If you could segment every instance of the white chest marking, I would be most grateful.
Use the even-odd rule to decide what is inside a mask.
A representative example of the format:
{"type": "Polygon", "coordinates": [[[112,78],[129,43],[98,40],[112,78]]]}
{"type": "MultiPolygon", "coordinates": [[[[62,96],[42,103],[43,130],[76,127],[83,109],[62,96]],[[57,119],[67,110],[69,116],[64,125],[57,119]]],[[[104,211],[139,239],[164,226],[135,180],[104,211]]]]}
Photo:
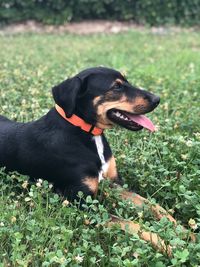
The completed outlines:
{"type": "Polygon", "coordinates": [[[105,178],[103,178],[103,173],[106,173],[108,169],[108,164],[105,160],[104,155],[104,146],[102,141],[102,137],[100,136],[94,136],[94,140],[96,145],[98,154],[101,161],[102,167],[101,165],[101,169],[99,173],[99,181],[100,181],[105,178]]]}

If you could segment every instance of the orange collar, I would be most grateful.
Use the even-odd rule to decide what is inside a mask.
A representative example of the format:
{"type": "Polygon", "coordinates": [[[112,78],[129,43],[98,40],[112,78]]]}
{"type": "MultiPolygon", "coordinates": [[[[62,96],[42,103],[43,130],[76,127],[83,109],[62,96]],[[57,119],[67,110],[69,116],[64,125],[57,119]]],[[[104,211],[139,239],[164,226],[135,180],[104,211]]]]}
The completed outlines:
{"type": "Polygon", "coordinates": [[[68,121],[72,124],[79,127],[83,130],[94,135],[101,135],[103,132],[103,130],[99,128],[87,123],[82,119],[76,115],[74,114],[69,118],[67,118],[64,111],[61,107],[56,104],[55,107],[57,111],[64,119],[68,121]]]}

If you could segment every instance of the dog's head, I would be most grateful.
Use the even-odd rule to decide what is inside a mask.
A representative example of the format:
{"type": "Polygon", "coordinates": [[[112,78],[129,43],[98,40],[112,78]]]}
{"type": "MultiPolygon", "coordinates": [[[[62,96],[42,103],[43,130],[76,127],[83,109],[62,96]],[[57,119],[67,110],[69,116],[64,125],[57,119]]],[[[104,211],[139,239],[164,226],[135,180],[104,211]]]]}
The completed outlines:
{"type": "Polygon", "coordinates": [[[135,131],[142,129],[144,127],[153,131],[151,123],[143,114],[150,112],[158,106],[160,99],[159,97],[151,93],[131,85],[121,73],[113,69],[101,67],[87,69],[81,72],[72,78],[68,79],[52,89],[55,102],[64,110],[67,117],[71,117],[74,114],[78,115],[87,122],[103,129],[110,128],[116,124],[117,124],[130,130],[135,131]]]}

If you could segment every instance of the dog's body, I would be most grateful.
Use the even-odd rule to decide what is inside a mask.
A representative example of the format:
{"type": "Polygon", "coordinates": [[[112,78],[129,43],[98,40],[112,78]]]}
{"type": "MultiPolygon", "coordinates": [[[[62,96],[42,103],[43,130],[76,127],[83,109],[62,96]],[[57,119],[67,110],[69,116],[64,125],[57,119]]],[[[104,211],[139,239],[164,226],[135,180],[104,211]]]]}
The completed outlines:
{"type": "MultiPolygon", "coordinates": [[[[35,179],[42,178],[54,183],[55,188],[58,188],[60,192],[66,195],[71,199],[76,197],[78,191],[82,191],[86,194],[90,194],[95,191],[96,177],[100,180],[102,179],[102,162],[98,153],[97,145],[103,152],[105,171],[109,170],[109,162],[112,157],[111,149],[104,135],[98,136],[94,136],[67,122],[59,115],[54,107],[43,117],[37,121],[28,123],[15,123],[0,115],[0,166],[5,166],[8,171],[17,171],[23,174],[29,175],[30,177],[35,179]],[[89,180],[91,178],[95,181],[89,180]]],[[[114,174],[117,179],[117,174],[114,174]]]]}
{"type": "MultiPolygon", "coordinates": [[[[74,199],[78,191],[82,191],[87,195],[96,193],[98,186],[98,182],[103,178],[109,178],[117,182],[118,177],[114,158],[108,143],[104,135],[94,135],[90,132],[85,131],[66,120],[53,108],[44,116],[40,119],[34,122],[24,123],[19,123],[11,121],[0,115],[0,167],[5,166],[8,171],[16,171],[29,176],[34,179],[43,178],[53,183],[56,188],[70,199],[74,199]]],[[[99,67],[85,70],[74,77],[65,81],[52,89],[55,102],[62,108],[67,118],[75,114],[94,127],[102,129],[110,128],[116,123],[126,128],[133,130],[139,130],[144,128],[128,118],[132,114],[143,114],[152,110],[159,104],[159,98],[150,93],[131,86],[125,78],[118,72],[111,69],[99,67]]]]}

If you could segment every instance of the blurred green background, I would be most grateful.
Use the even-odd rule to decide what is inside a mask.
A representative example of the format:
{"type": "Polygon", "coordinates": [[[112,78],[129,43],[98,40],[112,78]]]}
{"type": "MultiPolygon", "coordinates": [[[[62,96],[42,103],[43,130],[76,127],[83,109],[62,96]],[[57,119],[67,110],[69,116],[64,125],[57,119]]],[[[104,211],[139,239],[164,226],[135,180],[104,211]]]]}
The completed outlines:
{"type": "Polygon", "coordinates": [[[5,1],[0,0],[0,21],[1,25],[15,22],[19,22],[27,20],[35,20],[47,24],[62,24],[66,22],[98,19],[110,20],[131,21],[141,24],[153,25],[174,24],[188,26],[200,24],[200,0],[101,0],[103,1],[95,0],[60,0],[56,1],[52,0],[9,0],[5,1]]]}

